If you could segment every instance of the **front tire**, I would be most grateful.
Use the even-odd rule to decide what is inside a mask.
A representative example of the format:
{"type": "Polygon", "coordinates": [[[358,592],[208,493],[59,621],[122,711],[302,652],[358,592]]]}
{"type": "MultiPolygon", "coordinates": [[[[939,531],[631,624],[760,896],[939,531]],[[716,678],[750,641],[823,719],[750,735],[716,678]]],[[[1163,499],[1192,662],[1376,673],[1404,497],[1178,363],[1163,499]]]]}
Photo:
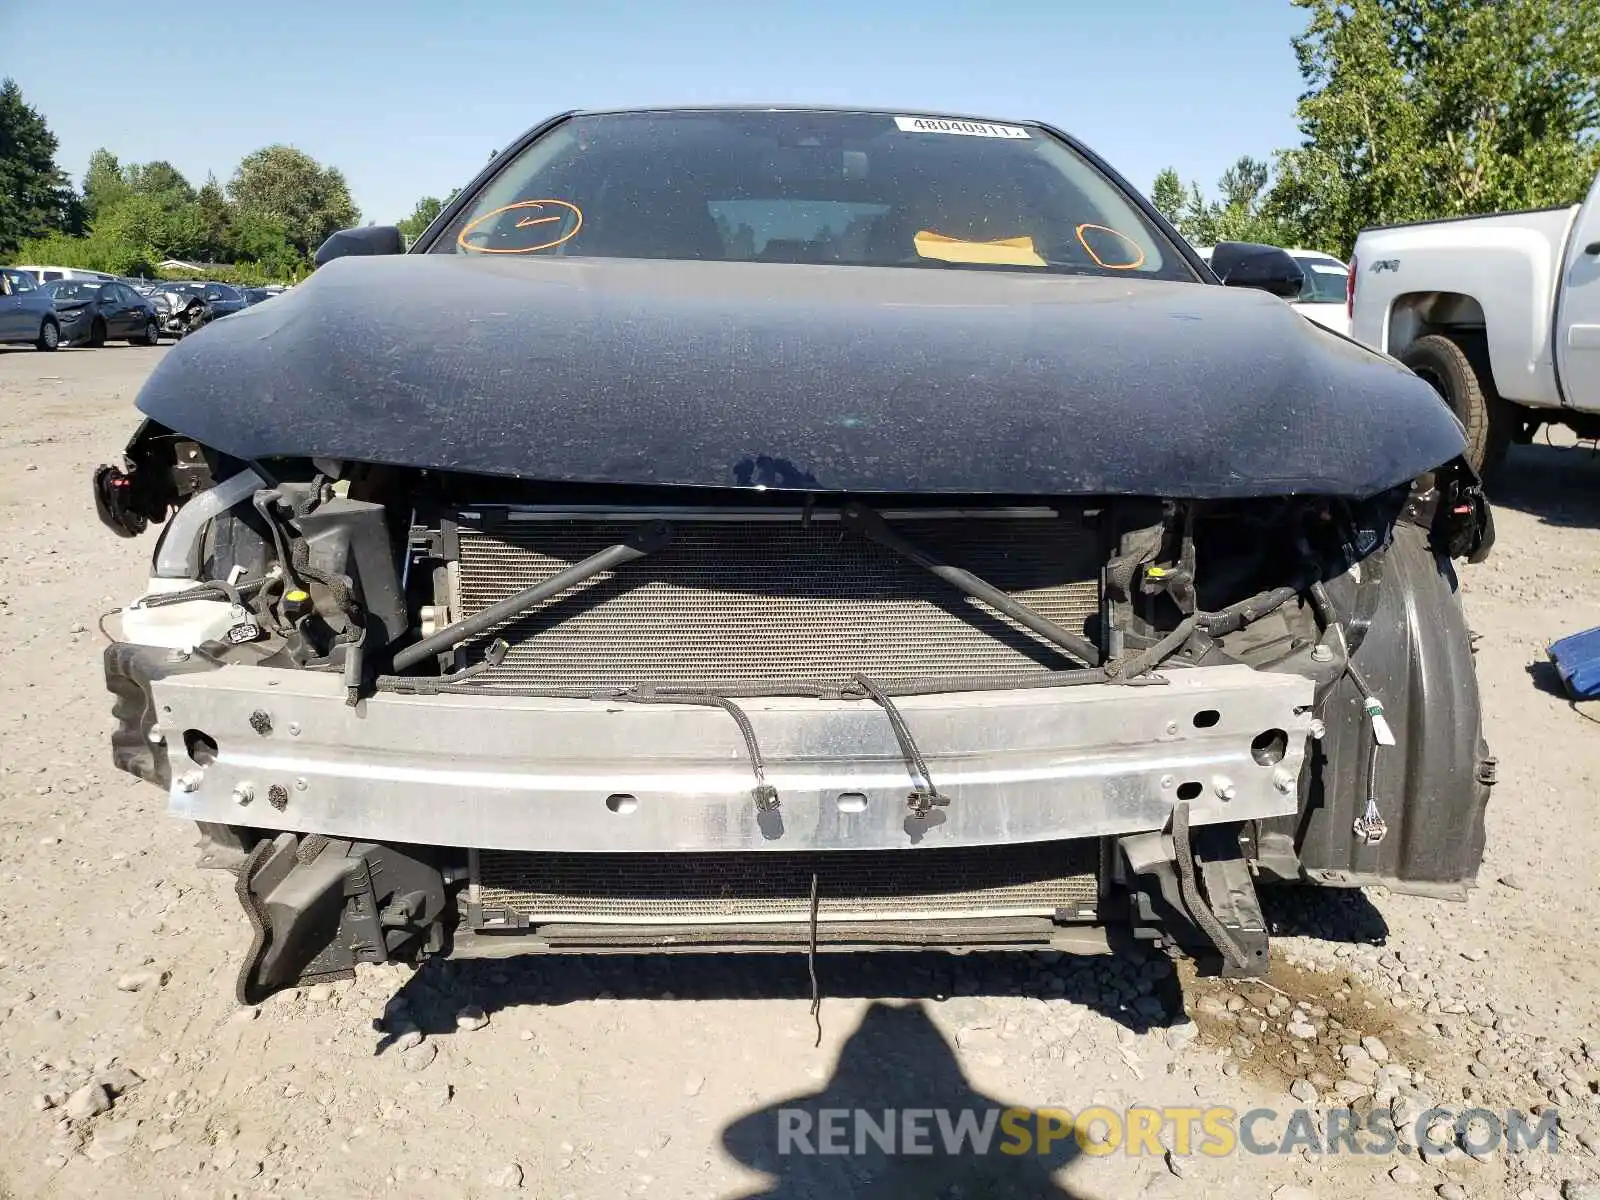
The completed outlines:
{"type": "Polygon", "coordinates": [[[146,321],[142,334],[138,337],[130,339],[130,344],[139,344],[147,346],[157,346],[159,339],[159,328],[154,318],[146,321]]]}
{"type": "Polygon", "coordinates": [[[47,318],[42,322],[39,336],[35,343],[37,349],[44,352],[55,352],[60,346],[60,333],[59,326],[53,318],[47,318]]]}
{"type": "Polygon", "coordinates": [[[102,348],[106,344],[107,330],[104,320],[96,318],[92,324],[88,342],[90,348],[102,348]]]}
{"type": "Polygon", "coordinates": [[[1495,391],[1485,354],[1469,353],[1468,347],[1451,337],[1434,334],[1417,339],[1399,355],[1399,360],[1431,385],[1439,393],[1465,427],[1467,442],[1465,457],[1481,477],[1493,472],[1505,458],[1512,438],[1514,422],[1511,408],[1495,391]]]}

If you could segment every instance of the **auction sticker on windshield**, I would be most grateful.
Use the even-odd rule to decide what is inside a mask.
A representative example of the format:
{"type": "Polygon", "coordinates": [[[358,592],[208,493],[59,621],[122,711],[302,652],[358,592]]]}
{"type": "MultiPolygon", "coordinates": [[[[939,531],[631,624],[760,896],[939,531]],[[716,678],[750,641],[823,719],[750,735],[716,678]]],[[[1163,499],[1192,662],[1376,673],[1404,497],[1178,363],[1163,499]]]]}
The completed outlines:
{"type": "Polygon", "coordinates": [[[1025,128],[977,121],[926,117],[896,116],[894,120],[898,128],[904,132],[938,133],[1008,139],[1027,139],[1031,136],[1025,128]]]}

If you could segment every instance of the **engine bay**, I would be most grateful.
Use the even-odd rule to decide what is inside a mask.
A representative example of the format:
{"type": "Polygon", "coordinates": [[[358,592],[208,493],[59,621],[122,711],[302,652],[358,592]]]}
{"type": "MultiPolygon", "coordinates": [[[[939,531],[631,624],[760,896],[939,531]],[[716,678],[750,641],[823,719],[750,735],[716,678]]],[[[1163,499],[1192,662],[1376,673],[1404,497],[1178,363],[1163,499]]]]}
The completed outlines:
{"type": "MultiPolygon", "coordinates": [[[[1113,928],[1256,975],[1266,953],[1254,878],[1353,883],[1420,868],[1424,888],[1461,877],[1455,866],[1384,841],[1413,808],[1384,699],[1412,694],[1405,654],[1363,653],[1392,569],[1486,552],[1492,534],[1474,477],[1452,468],[1363,500],[1308,495],[1209,501],[1116,496],[840,495],[799,491],[559,484],[319,459],[238,462],[146,421],[119,467],[102,467],[94,483],[102,520],[126,537],[162,521],[147,592],[118,613],[105,671],[117,704],[116,765],[169,791],[169,810],[199,823],[209,864],[232,867],[257,939],[240,982],[241,997],[365,959],[556,950],[1042,946],[1108,949],[1113,928]]],[[[1397,716],[1406,756],[1426,758],[1408,711],[1397,716]]],[[[1379,623],[1386,636],[1434,637],[1413,618],[1379,623]]]]}

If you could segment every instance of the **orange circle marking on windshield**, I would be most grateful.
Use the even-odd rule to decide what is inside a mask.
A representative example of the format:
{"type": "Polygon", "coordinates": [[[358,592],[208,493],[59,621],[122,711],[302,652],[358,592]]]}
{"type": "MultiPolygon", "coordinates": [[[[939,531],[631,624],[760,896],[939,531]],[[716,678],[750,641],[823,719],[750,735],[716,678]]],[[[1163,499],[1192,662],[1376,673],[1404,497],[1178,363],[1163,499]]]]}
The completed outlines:
{"type": "Polygon", "coordinates": [[[458,234],[457,243],[463,249],[473,253],[504,254],[524,254],[552,248],[565,242],[577,234],[583,223],[583,214],[577,206],[569,202],[554,199],[523,200],[495,209],[469,222],[458,234]],[[469,244],[466,239],[470,233],[483,223],[506,212],[523,209],[542,209],[546,206],[553,206],[566,211],[555,215],[522,217],[516,222],[515,229],[521,229],[563,220],[568,212],[575,218],[571,228],[556,238],[530,246],[514,248],[490,248],[469,244]]]}
{"type": "Polygon", "coordinates": [[[1085,223],[1077,226],[1076,231],[1077,239],[1096,264],[1103,269],[1114,270],[1133,270],[1143,265],[1146,260],[1145,252],[1133,239],[1115,229],[1092,223],[1085,223]],[[1137,256],[1134,261],[1126,263],[1108,263],[1102,260],[1084,236],[1084,230],[1099,230],[1109,234],[1132,247],[1137,256]]]}

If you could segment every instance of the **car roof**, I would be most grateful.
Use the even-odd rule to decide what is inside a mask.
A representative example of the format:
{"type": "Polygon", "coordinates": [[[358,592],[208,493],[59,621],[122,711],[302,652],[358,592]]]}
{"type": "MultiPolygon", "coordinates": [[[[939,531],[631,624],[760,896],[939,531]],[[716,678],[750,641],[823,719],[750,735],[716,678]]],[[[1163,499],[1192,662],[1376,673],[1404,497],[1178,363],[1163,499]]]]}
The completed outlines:
{"type": "Polygon", "coordinates": [[[570,110],[558,117],[613,115],[634,115],[658,113],[731,112],[781,112],[802,113],[809,112],[848,115],[896,115],[961,120],[985,123],[1018,124],[1041,123],[1034,119],[1008,118],[914,107],[901,107],[878,105],[863,106],[793,103],[734,103],[671,104],[570,110]]]}
{"type": "Polygon", "coordinates": [[[112,279],[116,277],[109,273],[86,268],[69,267],[49,264],[36,265],[32,264],[17,264],[7,269],[30,271],[52,271],[71,272],[77,275],[100,279],[112,279]]]}

